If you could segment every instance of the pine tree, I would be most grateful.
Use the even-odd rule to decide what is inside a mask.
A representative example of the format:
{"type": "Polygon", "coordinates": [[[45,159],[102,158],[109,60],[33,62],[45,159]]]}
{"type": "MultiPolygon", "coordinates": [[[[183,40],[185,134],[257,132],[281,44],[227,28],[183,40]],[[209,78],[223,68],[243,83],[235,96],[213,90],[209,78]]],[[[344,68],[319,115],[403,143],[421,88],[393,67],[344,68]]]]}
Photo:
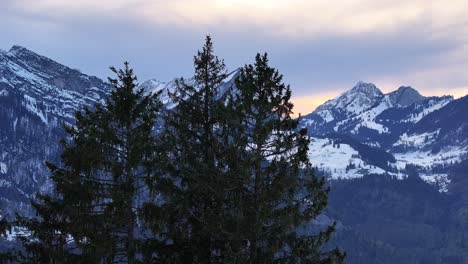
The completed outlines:
{"type": "MultiPolygon", "coordinates": [[[[167,113],[165,120],[165,127],[162,136],[167,144],[170,160],[168,170],[170,184],[162,191],[166,197],[161,209],[167,218],[164,235],[170,242],[165,249],[161,250],[158,255],[167,262],[198,263],[209,263],[214,261],[218,258],[220,234],[219,229],[219,215],[222,209],[222,180],[221,167],[219,161],[220,154],[218,130],[220,104],[218,99],[220,95],[218,90],[226,76],[226,72],[224,62],[214,55],[211,37],[207,36],[203,47],[194,58],[194,66],[195,70],[194,79],[188,81],[183,79],[177,80],[177,90],[171,97],[177,107],[167,113]]],[[[153,205],[148,204],[148,212],[153,205]]]]}
{"type": "Polygon", "coordinates": [[[233,263],[331,263],[342,261],[344,255],[337,250],[326,252],[323,247],[334,230],[334,224],[325,230],[312,234],[311,224],[326,206],[328,189],[324,187],[325,181],[314,176],[308,157],[309,138],[305,129],[298,129],[298,119],[293,118],[293,105],[290,101],[291,89],[282,82],[282,77],[277,70],[269,66],[266,54],[262,56],[257,54],[254,65],[247,65],[241,70],[231,97],[228,100],[225,118],[231,119],[224,122],[223,136],[228,155],[226,157],[231,181],[225,187],[225,196],[230,198],[231,204],[225,208],[231,208],[230,212],[224,215],[226,227],[229,249],[225,255],[233,263]]]}
{"type": "Polygon", "coordinates": [[[22,238],[27,253],[23,257],[23,262],[38,263],[137,263],[142,237],[142,230],[138,225],[140,208],[149,191],[147,185],[156,180],[156,145],[157,141],[154,137],[153,128],[161,104],[158,98],[159,94],[145,95],[142,89],[137,88],[137,78],[126,62],[122,70],[110,69],[118,75],[116,79],[108,79],[114,88],[104,105],[96,105],[94,109],[85,108],[83,112],[76,113],[76,125],[65,127],[69,136],[63,140],[62,167],[48,164],[51,171],[54,188],[51,194],[39,194],[32,204],[39,217],[32,219],[20,218],[19,223],[30,231],[32,236],[22,238]]]}

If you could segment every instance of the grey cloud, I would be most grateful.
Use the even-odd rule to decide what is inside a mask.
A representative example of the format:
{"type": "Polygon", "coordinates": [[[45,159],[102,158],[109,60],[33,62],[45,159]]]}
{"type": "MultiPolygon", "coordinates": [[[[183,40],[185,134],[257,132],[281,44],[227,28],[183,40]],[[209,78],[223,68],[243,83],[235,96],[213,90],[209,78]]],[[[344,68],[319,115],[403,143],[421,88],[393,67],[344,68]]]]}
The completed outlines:
{"type": "MultiPolygon", "coordinates": [[[[428,25],[430,21],[425,18],[404,28],[389,32],[376,32],[349,34],[323,34],[301,38],[273,36],[253,26],[227,30],[220,25],[187,28],[149,24],[144,20],[131,14],[127,17],[124,9],[118,14],[99,14],[93,12],[65,17],[40,14],[19,8],[17,2],[9,0],[2,0],[0,11],[2,34],[0,41],[0,48],[7,49],[14,44],[20,44],[82,71],[105,78],[109,73],[108,66],[113,65],[120,66],[124,60],[130,60],[141,80],[152,78],[167,80],[180,76],[188,76],[192,74],[192,56],[201,45],[205,34],[213,34],[216,51],[224,58],[230,70],[252,61],[256,52],[269,52],[273,65],[279,68],[298,95],[307,95],[337,87],[348,88],[359,80],[371,81],[385,79],[394,79],[400,76],[406,76],[421,69],[429,69],[433,67],[456,67],[446,60],[444,55],[466,45],[465,40],[454,35],[437,36],[428,25]]],[[[456,86],[468,82],[468,77],[456,78],[456,86]]],[[[446,86],[455,85],[455,80],[446,79],[446,86]]],[[[408,85],[418,85],[411,83],[400,83],[408,85]]]]}

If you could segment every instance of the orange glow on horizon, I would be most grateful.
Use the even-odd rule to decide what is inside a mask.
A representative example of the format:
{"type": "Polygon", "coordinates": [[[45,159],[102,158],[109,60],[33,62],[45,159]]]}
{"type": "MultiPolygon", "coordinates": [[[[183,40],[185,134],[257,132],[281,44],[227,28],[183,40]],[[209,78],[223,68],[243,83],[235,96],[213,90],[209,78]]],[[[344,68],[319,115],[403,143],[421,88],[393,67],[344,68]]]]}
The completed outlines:
{"type": "MultiPolygon", "coordinates": [[[[341,89],[336,89],[331,92],[323,93],[315,93],[315,95],[293,96],[292,101],[295,104],[293,109],[295,117],[302,116],[309,114],[315,110],[319,106],[327,101],[335,98],[342,94],[345,91],[341,89]]],[[[464,96],[468,95],[468,87],[455,87],[451,88],[446,88],[426,90],[423,92],[419,91],[422,95],[427,97],[432,96],[442,96],[447,95],[452,96],[456,99],[460,98],[464,96]]],[[[390,91],[383,90],[382,93],[388,93],[394,90],[388,90],[390,91]]]]}
{"type": "Polygon", "coordinates": [[[316,107],[317,107],[322,104],[328,100],[332,99],[340,95],[342,93],[339,91],[334,91],[336,92],[318,93],[314,94],[316,95],[298,96],[293,96],[292,101],[294,103],[294,107],[293,109],[295,118],[299,116],[299,113],[302,117],[303,116],[308,114],[314,111],[316,107]]]}

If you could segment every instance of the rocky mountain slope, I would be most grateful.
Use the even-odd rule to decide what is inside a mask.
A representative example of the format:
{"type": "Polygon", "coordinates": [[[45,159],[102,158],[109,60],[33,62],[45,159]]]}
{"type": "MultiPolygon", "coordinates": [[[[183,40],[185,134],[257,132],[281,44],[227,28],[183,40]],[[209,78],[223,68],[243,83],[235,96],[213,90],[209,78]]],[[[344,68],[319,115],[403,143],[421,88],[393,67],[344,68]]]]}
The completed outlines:
{"type": "Polygon", "coordinates": [[[3,215],[27,208],[32,195],[38,191],[46,191],[48,187],[48,171],[45,166],[45,160],[57,161],[60,151],[58,143],[63,135],[63,123],[73,123],[73,114],[84,106],[103,101],[110,90],[109,86],[99,78],[86,75],[76,70],[71,69],[52,60],[19,46],[14,46],[8,51],[0,50],[0,214],[3,215]]]}

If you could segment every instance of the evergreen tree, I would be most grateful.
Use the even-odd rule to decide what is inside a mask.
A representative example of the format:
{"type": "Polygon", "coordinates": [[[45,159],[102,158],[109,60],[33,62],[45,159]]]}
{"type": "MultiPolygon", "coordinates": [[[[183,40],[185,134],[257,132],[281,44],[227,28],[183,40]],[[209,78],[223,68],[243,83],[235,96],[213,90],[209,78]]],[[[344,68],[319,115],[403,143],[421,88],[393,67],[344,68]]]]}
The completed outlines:
{"type": "MultiPolygon", "coordinates": [[[[171,177],[167,180],[171,183],[162,191],[166,197],[161,210],[167,218],[164,235],[172,242],[164,250],[160,250],[159,255],[168,262],[197,263],[207,263],[214,262],[219,257],[217,253],[219,248],[216,242],[220,240],[219,223],[219,215],[222,209],[222,177],[219,160],[220,155],[219,138],[217,134],[219,119],[219,87],[226,76],[226,72],[224,62],[213,54],[213,45],[209,35],[203,47],[194,58],[195,73],[192,81],[181,79],[177,81],[177,91],[171,95],[173,100],[178,106],[167,113],[163,135],[164,140],[167,144],[170,158],[169,173],[171,177]]],[[[148,204],[149,212],[155,204],[148,204]]]]}
{"type": "Polygon", "coordinates": [[[158,98],[159,94],[145,95],[143,90],[137,88],[136,77],[127,62],[123,70],[110,69],[118,75],[116,79],[108,79],[114,88],[103,106],[98,104],[93,110],[85,108],[83,112],[76,113],[76,125],[65,127],[69,136],[63,140],[62,167],[48,163],[54,185],[53,193],[44,195],[39,194],[33,204],[38,216],[34,219],[20,218],[19,223],[30,231],[32,236],[22,238],[27,253],[23,256],[23,262],[38,263],[136,263],[139,258],[139,253],[143,231],[139,227],[139,211],[148,192],[147,185],[155,181],[156,152],[156,141],[153,131],[155,120],[161,105],[158,98]]]}
{"type": "Polygon", "coordinates": [[[325,181],[314,176],[308,157],[309,138],[305,129],[298,129],[298,119],[293,118],[293,105],[290,101],[291,89],[282,82],[282,77],[277,70],[269,66],[267,55],[257,54],[254,65],[247,65],[241,70],[231,97],[227,101],[225,112],[226,121],[221,123],[225,125],[223,130],[224,148],[229,150],[226,156],[230,181],[224,181],[229,184],[224,188],[226,201],[231,201],[225,208],[232,209],[224,217],[226,235],[229,247],[225,256],[233,263],[331,263],[343,261],[344,255],[337,250],[327,252],[323,248],[334,230],[334,224],[321,232],[313,233],[313,221],[327,205],[327,195],[329,190],[324,187],[325,181]]]}

